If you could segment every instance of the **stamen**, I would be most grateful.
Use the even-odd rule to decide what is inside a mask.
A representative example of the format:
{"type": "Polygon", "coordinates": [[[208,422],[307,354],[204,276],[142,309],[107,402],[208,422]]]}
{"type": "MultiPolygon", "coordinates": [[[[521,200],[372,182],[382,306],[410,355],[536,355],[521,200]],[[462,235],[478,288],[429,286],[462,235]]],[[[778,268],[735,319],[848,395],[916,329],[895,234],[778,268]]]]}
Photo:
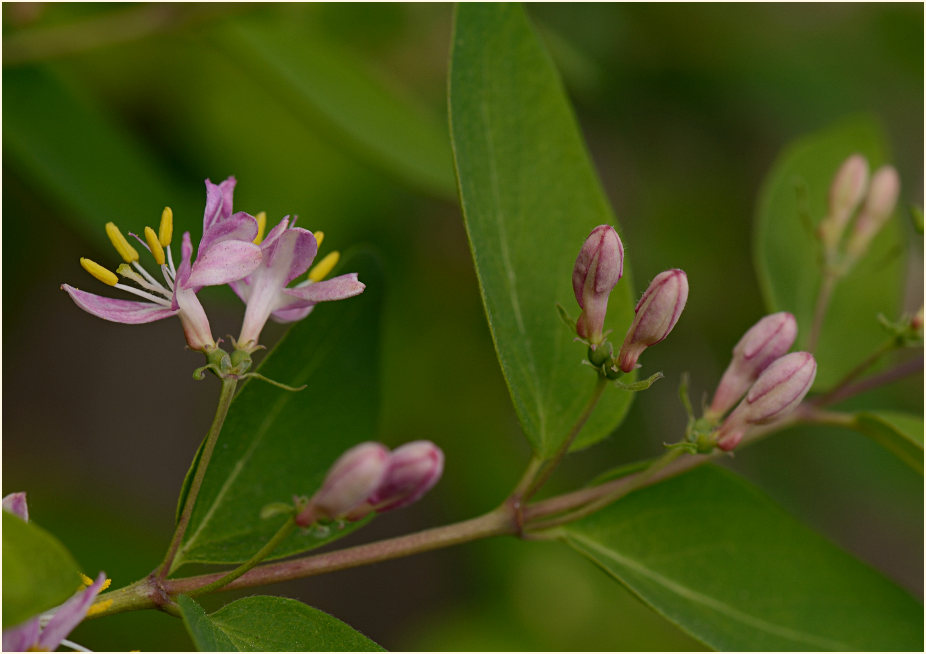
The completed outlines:
{"type": "Polygon", "coordinates": [[[95,581],[83,573],[79,573],[80,575],[81,580],[84,586],[88,587],[92,585],[95,581]]]}
{"type": "Polygon", "coordinates": [[[128,263],[138,260],[139,256],[137,251],[130,245],[116,225],[112,222],[108,222],[105,227],[106,232],[112,244],[124,261],[128,263]]]}
{"type": "Polygon", "coordinates": [[[83,268],[96,279],[111,286],[116,286],[118,282],[118,278],[114,273],[93,261],[87,258],[81,258],[80,263],[83,268]]]}
{"type": "Polygon", "coordinates": [[[118,282],[114,287],[136,295],[155,303],[166,307],[170,307],[171,303],[163,298],[151,294],[141,290],[118,282]]]}
{"type": "Polygon", "coordinates": [[[327,255],[309,271],[308,278],[314,282],[318,282],[328,275],[338,262],[340,255],[338,251],[333,251],[327,255]]]}
{"type": "Polygon", "coordinates": [[[162,212],[161,220],[158,233],[160,245],[166,249],[169,245],[172,239],[173,219],[172,209],[169,207],[165,207],[162,212]]]}
{"type": "Polygon", "coordinates": [[[171,277],[174,278],[176,277],[176,270],[172,259],[172,255],[170,245],[166,246],[167,258],[167,264],[171,274],[171,277]]]}
{"type": "Polygon", "coordinates": [[[173,291],[174,289],[174,283],[170,275],[170,272],[166,264],[162,264],[161,267],[162,274],[169,288],[173,291]]]}
{"type": "Polygon", "coordinates": [[[85,652],[93,652],[89,649],[72,641],[63,638],[60,642],[61,645],[69,648],[74,651],[85,652]]]}
{"type": "Polygon", "coordinates": [[[265,233],[266,221],[266,212],[262,211],[255,216],[258,224],[258,233],[256,237],[253,242],[256,244],[260,244],[262,241],[265,233]]]}
{"type": "Polygon", "coordinates": [[[147,290],[158,293],[168,299],[172,299],[172,293],[159,284],[153,285],[149,283],[129,267],[128,264],[122,264],[117,268],[117,272],[124,277],[130,279],[147,290]]]}
{"type": "Polygon", "coordinates": [[[163,286],[148,273],[137,261],[133,261],[132,264],[144,277],[153,287],[149,290],[156,290],[159,292],[165,292],[166,290],[163,286]]]}
{"type": "Polygon", "coordinates": [[[104,611],[110,607],[113,603],[113,599],[105,599],[97,602],[90,606],[86,614],[86,617],[90,617],[94,615],[104,611]]]}
{"type": "Polygon", "coordinates": [[[313,235],[316,241],[318,247],[321,247],[325,235],[323,231],[319,230],[314,232],[313,235]]]}
{"type": "Polygon", "coordinates": [[[152,254],[154,257],[158,265],[162,265],[166,262],[164,250],[158,238],[158,236],[151,227],[145,226],[145,238],[152,254]]]}
{"type": "Polygon", "coordinates": [[[104,581],[102,585],[101,584],[100,592],[102,592],[106,590],[110,587],[112,583],[112,579],[107,577],[104,581]]]}

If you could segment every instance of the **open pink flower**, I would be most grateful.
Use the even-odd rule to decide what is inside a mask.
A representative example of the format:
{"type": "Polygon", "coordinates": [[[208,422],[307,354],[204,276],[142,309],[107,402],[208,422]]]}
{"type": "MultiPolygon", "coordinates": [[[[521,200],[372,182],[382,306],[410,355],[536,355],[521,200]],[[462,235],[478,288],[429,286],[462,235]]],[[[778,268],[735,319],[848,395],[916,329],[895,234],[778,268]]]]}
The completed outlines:
{"type": "Polygon", "coordinates": [[[314,235],[306,229],[293,226],[288,217],[284,217],[267,235],[260,245],[262,256],[260,265],[245,278],[233,281],[230,285],[247,306],[238,342],[239,347],[251,352],[257,347],[260,333],[267,320],[272,317],[277,322],[291,322],[299,320],[309,314],[318,302],[340,300],[360,294],[366,286],[358,280],[357,273],[350,273],[323,281],[316,281],[310,278],[292,287],[286,287],[290,282],[307,272],[317,255],[318,244],[314,235]]]}
{"type": "Polygon", "coordinates": [[[145,240],[135,237],[151,254],[160,268],[163,284],[141,266],[138,253],[112,222],[107,224],[107,234],[125,262],[116,270],[121,276],[134,282],[138,287],[120,283],[116,274],[88,259],[81,259],[81,265],[100,281],[140,297],[143,301],[115,299],[86,292],[66,284],[61,286],[80,308],[102,319],[127,324],[142,324],[177,315],[180,319],[189,345],[193,349],[206,351],[215,348],[207,316],[195,294],[204,286],[222,285],[246,276],[260,265],[261,249],[254,243],[258,230],[256,218],[244,212],[232,213],[232,196],[236,180],[230,177],[217,186],[206,179],[207,199],[203,222],[203,236],[200,242],[196,262],[192,260],[193,248],[189,232],[183,234],[180,266],[175,268],[170,248],[173,228],[172,212],[168,207],[163,212],[158,234],[148,226],[145,230],[145,240]]]}

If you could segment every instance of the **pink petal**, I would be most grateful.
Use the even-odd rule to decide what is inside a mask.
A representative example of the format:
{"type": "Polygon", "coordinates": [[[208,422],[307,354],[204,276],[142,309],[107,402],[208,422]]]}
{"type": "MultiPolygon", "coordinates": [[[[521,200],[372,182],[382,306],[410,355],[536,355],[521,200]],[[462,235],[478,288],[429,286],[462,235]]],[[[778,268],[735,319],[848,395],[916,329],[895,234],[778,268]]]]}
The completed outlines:
{"type": "Polygon", "coordinates": [[[230,240],[238,240],[248,242],[253,242],[258,232],[257,219],[245,212],[238,212],[213,224],[208,228],[204,230],[199,246],[199,256],[218,243],[230,240]]]}
{"type": "Polygon", "coordinates": [[[182,237],[181,252],[181,261],[180,265],[177,269],[177,273],[175,277],[175,285],[188,286],[188,279],[191,273],[192,261],[192,252],[193,250],[189,231],[184,233],[182,237]]]}
{"type": "Polygon", "coordinates": [[[2,498],[2,508],[12,513],[27,522],[29,521],[28,509],[25,492],[14,492],[2,498]]]}
{"type": "Polygon", "coordinates": [[[314,305],[300,306],[279,309],[271,313],[271,318],[278,323],[286,323],[295,322],[303,319],[314,309],[314,305]]]}
{"type": "Polygon", "coordinates": [[[18,626],[3,630],[2,635],[2,649],[6,652],[23,652],[28,651],[36,645],[39,639],[39,618],[35,617],[30,619],[18,626]]]}
{"type": "Polygon", "coordinates": [[[228,240],[211,245],[209,249],[204,252],[200,249],[200,254],[192,268],[192,272],[183,286],[192,287],[210,286],[224,284],[244,278],[250,274],[260,265],[262,258],[261,248],[252,242],[239,240],[228,240]]]}
{"type": "Polygon", "coordinates": [[[231,176],[217,185],[212,183],[209,179],[205,180],[207,195],[206,205],[204,213],[203,228],[204,235],[212,225],[231,215],[232,211],[233,192],[236,182],[235,177],[231,176]]]}
{"type": "Polygon", "coordinates": [[[305,273],[311,265],[317,252],[317,243],[312,233],[302,228],[290,228],[277,238],[271,247],[264,249],[264,266],[274,269],[274,277],[280,274],[282,286],[305,273]]]}
{"type": "Polygon", "coordinates": [[[67,292],[78,306],[85,311],[105,320],[126,324],[140,324],[152,322],[175,315],[177,311],[168,307],[162,306],[149,302],[142,302],[113,299],[85,292],[65,284],[61,288],[67,292]]]}
{"type": "Polygon", "coordinates": [[[43,630],[39,638],[39,648],[46,651],[55,651],[61,642],[84,618],[88,610],[95,600],[106,578],[106,574],[101,572],[91,586],[75,595],[61,606],[43,630]]]}

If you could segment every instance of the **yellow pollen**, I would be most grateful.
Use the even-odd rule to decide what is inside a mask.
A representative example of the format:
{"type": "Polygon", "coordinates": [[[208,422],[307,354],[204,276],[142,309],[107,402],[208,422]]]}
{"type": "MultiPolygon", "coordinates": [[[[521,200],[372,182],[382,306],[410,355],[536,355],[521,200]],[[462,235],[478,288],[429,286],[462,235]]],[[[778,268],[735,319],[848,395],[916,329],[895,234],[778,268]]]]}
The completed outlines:
{"type": "Polygon", "coordinates": [[[324,232],[319,230],[314,232],[313,235],[316,241],[318,248],[319,246],[320,248],[324,238],[324,232]]]}
{"type": "Polygon", "coordinates": [[[110,578],[106,578],[102,585],[101,584],[100,592],[107,590],[111,585],[112,583],[112,579],[110,578]]]}
{"type": "Polygon", "coordinates": [[[266,224],[266,212],[262,211],[255,216],[258,226],[258,232],[253,242],[256,244],[260,244],[262,241],[264,236],[266,224]]]}
{"type": "Polygon", "coordinates": [[[160,245],[163,247],[167,247],[170,243],[172,238],[173,218],[172,209],[169,207],[165,207],[162,212],[158,235],[160,245]]]}
{"type": "Polygon", "coordinates": [[[110,607],[113,603],[113,599],[108,599],[106,600],[102,600],[97,602],[90,607],[86,613],[86,617],[90,617],[104,611],[110,607]]]}
{"type": "Polygon", "coordinates": [[[88,587],[92,585],[93,584],[93,580],[89,577],[85,575],[82,573],[80,573],[80,577],[83,584],[83,585],[88,587]]]}
{"type": "Polygon", "coordinates": [[[108,236],[114,247],[125,262],[130,263],[138,260],[139,256],[137,251],[130,245],[121,232],[113,222],[108,222],[105,227],[108,236]]]}
{"type": "Polygon", "coordinates": [[[309,271],[308,278],[313,282],[319,282],[330,273],[337,263],[339,259],[340,255],[338,251],[333,251],[327,255],[309,271]]]}
{"type": "Polygon", "coordinates": [[[98,280],[113,287],[118,283],[118,278],[114,273],[93,261],[87,258],[81,258],[80,261],[81,266],[89,273],[98,280]]]}
{"type": "Polygon", "coordinates": [[[166,260],[164,250],[158,236],[151,227],[145,226],[145,239],[158,265],[163,265],[166,260]]]}

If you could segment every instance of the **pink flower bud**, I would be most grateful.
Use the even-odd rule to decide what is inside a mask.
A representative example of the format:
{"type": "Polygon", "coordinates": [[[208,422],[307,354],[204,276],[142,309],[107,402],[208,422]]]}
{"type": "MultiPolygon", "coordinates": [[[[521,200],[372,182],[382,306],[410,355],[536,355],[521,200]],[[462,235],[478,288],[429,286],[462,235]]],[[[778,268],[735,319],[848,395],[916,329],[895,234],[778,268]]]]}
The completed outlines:
{"type": "Polygon", "coordinates": [[[787,352],[794,342],[797,334],[797,324],[793,315],[786,312],[780,312],[764,317],[745,333],[733,350],[733,357],[718,386],[706,417],[714,419],[718,418],[728,411],[745,393],[762,372],[773,362],[787,352]]]}
{"type": "Polygon", "coordinates": [[[577,332],[580,337],[587,339],[594,345],[602,342],[605,317],[609,294],[620,279],[623,272],[623,245],[618,235],[611,225],[601,225],[592,230],[584,243],[576,260],[572,277],[574,293],[578,304],[583,310],[577,321],[577,332]]]}
{"type": "Polygon", "coordinates": [[[379,443],[364,442],[346,451],[331,467],[320,490],[313,497],[306,508],[297,516],[296,521],[300,526],[306,526],[321,518],[331,519],[345,516],[353,509],[365,502],[381,483],[388,466],[390,457],[388,449],[379,443]]]}
{"type": "Polygon", "coordinates": [[[827,249],[835,249],[850,218],[864,196],[868,181],[868,163],[864,157],[858,154],[854,154],[845,161],[835,175],[829,192],[829,212],[826,218],[820,223],[820,235],[827,249]]]}
{"type": "Polygon", "coordinates": [[[872,178],[868,195],[858,217],[846,247],[846,252],[850,259],[856,259],[866,251],[870,242],[891,216],[897,203],[900,189],[900,181],[897,171],[891,166],[883,166],[876,171],[872,178]]]}
{"type": "Polygon", "coordinates": [[[413,503],[419,499],[438,482],[443,470],[444,456],[440,448],[428,441],[421,440],[407,443],[392,452],[387,470],[379,486],[367,500],[379,512],[400,508],[413,503]]]}
{"type": "Polygon", "coordinates": [[[2,508],[19,517],[23,520],[27,522],[29,521],[28,507],[25,492],[14,492],[2,498],[2,508]]]}
{"type": "Polygon", "coordinates": [[[624,373],[629,372],[636,367],[638,358],[646,348],[660,342],[666,338],[677,322],[686,304],[689,288],[686,273],[679,269],[671,269],[658,274],[652,281],[635,308],[635,317],[626,335],[619,354],[619,367],[624,373]]]}
{"type": "Polygon", "coordinates": [[[809,352],[795,352],[781,357],[764,370],[749,390],[745,398],[727,418],[717,433],[717,447],[727,451],[732,450],[739,443],[749,426],[770,423],[783,417],[793,410],[804,398],[812,386],[816,372],[816,361],[809,352]]]}

